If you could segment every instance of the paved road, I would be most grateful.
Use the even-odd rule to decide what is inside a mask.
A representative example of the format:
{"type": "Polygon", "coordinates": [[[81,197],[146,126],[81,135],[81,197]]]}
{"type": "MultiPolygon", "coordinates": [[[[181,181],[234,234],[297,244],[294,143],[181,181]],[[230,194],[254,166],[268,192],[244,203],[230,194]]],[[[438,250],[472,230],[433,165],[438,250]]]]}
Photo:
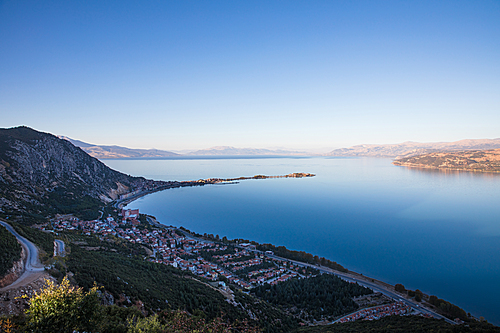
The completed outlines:
{"type": "Polygon", "coordinates": [[[7,228],[7,230],[13,234],[18,240],[24,248],[27,255],[24,269],[24,273],[14,282],[10,285],[0,289],[2,291],[13,288],[19,287],[29,283],[33,281],[35,277],[39,277],[44,271],[44,266],[40,263],[38,250],[34,244],[25,238],[18,234],[12,226],[4,221],[0,221],[0,224],[7,228]]]}
{"type": "Polygon", "coordinates": [[[56,239],[55,241],[54,239],[55,244],[55,248],[56,250],[54,254],[54,256],[59,256],[64,257],[65,255],[65,243],[61,240],[56,239]]]}

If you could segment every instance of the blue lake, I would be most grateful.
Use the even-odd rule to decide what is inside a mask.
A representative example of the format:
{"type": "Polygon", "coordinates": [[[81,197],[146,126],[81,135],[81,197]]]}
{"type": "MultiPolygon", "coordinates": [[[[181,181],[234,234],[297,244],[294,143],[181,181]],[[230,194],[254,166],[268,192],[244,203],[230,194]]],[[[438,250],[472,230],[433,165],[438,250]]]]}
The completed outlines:
{"type": "Polygon", "coordinates": [[[288,179],[248,180],[235,184],[171,189],[144,197],[130,204],[130,208],[139,208],[142,212],[156,216],[162,224],[182,226],[197,232],[283,245],[290,249],[301,250],[333,260],[349,269],[393,284],[401,283],[408,289],[418,289],[456,304],[477,317],[482,316],[494,324],[500,325],[500,175],[420,170],[393,166],[390,159],[364,158],[223,158],[140,160],[104,160],[108,166],[128,174],[161,180],[191,180],[214,177],[227,178],[260,174],[271,175],[282,175],[294,172],[307,172],[317,174],[314,178],[288,179]]]}

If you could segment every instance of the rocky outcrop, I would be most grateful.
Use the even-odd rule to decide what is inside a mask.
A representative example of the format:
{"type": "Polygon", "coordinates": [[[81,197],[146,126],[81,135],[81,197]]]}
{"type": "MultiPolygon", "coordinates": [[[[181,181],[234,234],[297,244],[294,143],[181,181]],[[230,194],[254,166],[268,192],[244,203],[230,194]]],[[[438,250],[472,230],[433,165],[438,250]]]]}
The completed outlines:
{"type": "Polygon", "coordinates": [[[7,211],[21,211],[39,214],[48,211],[59,212],[66,207],[77,207],[91,204],[91,200],[104,201],[115,200],[121,194],[134,190],[144,179],[129,176],[111,169],[98,160],[92,157],[66,140],[62,140],[51,134],[39,132],[26,127],[18,127],[9,129],[0,129],[0,197],[4,198],[0,204],[0,209],[7,211]]]}

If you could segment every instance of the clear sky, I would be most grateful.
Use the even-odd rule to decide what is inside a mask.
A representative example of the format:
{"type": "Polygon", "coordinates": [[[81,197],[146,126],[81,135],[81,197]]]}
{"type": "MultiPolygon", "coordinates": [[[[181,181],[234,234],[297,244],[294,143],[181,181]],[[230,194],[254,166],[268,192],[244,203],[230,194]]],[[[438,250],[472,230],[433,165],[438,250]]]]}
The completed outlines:
{"type": "Polygon", "coordinates": [[[452,141],[469,138],[500,138],[500,1],[269,1],[44,1],[0,0],[0,127],[25,126],[97,144],[114,144],[136,148],[156,148],[168,150],[199,149],[219,145],[239,147],[313,149],[318,151],[364,143],[382,143],[452,141]]]}

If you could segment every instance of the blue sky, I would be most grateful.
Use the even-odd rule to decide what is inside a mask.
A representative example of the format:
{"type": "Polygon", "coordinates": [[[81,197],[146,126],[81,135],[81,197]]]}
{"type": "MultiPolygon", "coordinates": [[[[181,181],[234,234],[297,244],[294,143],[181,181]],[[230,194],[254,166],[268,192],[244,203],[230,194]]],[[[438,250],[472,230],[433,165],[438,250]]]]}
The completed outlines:
{"type": "Polygon", "coordinates": [[[22,125],[96,144],[114,144],[136,148],[156,148],[169,150],[198,149],[219,145],[242,147],[310,149],[318,151],[364,143],[382,143],[452,141],[469,138],[500,138],[500,1],[83,1],[0,1],[0,128],[22,125]]]}

